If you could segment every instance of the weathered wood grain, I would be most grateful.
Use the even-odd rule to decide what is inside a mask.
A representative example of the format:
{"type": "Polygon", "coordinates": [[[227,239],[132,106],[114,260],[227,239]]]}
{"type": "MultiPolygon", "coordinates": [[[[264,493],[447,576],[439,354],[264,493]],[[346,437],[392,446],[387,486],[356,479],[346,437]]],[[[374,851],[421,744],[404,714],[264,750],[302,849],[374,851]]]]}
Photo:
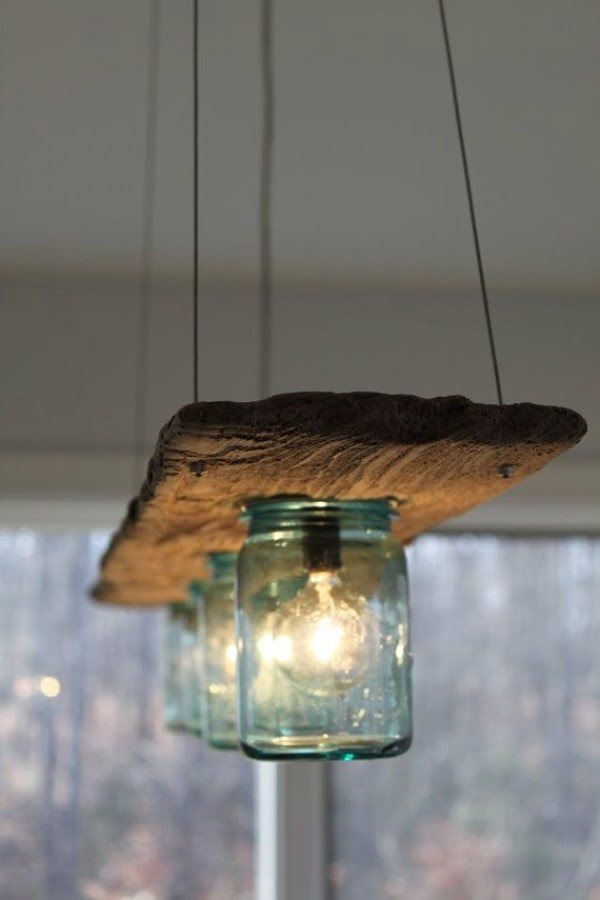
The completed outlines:
{"type": "Polygon", "coordinates": [[[255,403],[209,402],[184,406],[161,431],[140,495],[130,505],[127,516],[104,557],[100,582],[93,592],[97,599],[121,604],[148,605],[180,600],[190,579],[204,575],[203,556],[210,551],[239,549],[246,531],[238,516],[244,501],[253,497],[300,493],[316,498],[372,498],[388,496],[401,500],[401,516],[394,528],[402,542],[491,498],[523,480],[579,441],[587,429],[584,419],[572,410],[524,403],[501,406],[476,404],[460,396],[426,399],[405,395],[310,393],[278,395],[255,403]]]}

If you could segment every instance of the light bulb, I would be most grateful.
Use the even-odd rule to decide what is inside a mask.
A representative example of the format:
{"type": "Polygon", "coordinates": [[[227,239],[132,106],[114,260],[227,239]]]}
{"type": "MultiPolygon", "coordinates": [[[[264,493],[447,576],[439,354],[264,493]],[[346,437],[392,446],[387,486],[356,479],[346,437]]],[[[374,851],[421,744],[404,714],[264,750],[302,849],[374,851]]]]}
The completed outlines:
{"type": "Polygon", "coordinates": [[[306,584],[293,599],[284,605],[274,618],[271,637],[264,638],[263,651],[272,657],[279,667],[300,690],[315,697],[342,694],[366,680],[375,661],[379,642],[379,628],[377,620],[364,597],[349,590],[336,571],[316,571],[310,573],[306,584]]]}
{"type": "Polygon", "coordinates": [[[237,656],[237,649],[236,644],[232,642],[227,645],[225,653],[227,671],[233,675],[235,675],[236,670],[237,656]]]}

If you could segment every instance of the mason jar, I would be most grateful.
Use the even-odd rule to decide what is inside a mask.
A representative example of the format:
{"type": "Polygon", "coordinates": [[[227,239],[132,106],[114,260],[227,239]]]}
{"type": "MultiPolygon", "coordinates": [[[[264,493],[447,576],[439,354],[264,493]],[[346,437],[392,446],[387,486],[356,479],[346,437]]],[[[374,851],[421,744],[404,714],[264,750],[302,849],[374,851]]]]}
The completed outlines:
{"type": "Polygon", "coordinates": [[[411,666],[409,610],[405,553],[390,531],[396,512],[388,500],[339,501],[290,497],[249,501],[244,514],[249,535],[238,557],[237,604],[238,652],[238,729],[242,750],[256,760],[279,760],[301,758],[353,760],[396,756],[408,750],[411,742],[411,666]]]}
{"type": "Polygon", "coordinates": [[[209,564],[213,578],[205,584],[199,618],[201,640],[204,644],[205,738],[210,745],[217,749],[238,749],[236,697],[237,690],[236,677],[237,650],[236,645],[234,592],[237,554],[226,552],[209,554],[209,564]]]}
{"type": "Polygon", "coordinates": [[[202,592],[202,582],[194,582],[189,585],[187,602],[174,603],[169,606],[165,631],[163,676],[164,690],[164,707],[163,716],[166,727],[174,731],[185,731],[201,735],[203,730],[203,659],[202,648],[198,639],[198,605],[201,600],[202,592]]]}

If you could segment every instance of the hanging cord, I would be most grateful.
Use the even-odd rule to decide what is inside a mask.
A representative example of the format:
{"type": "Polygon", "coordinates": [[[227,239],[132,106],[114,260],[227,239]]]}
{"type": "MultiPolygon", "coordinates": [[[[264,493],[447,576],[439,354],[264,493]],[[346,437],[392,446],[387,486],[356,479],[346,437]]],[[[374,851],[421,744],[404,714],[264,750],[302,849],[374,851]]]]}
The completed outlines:
{"type": "Polygon", "coordinates": [[[199,103],[198,29],[198,0],[193,0],[193,398],[194,402],[198,402],[199,386],[199,222],[198,201],[199,139],[199,117],[198,113],[199,103]]]}
{"type": "Polygon", "coordinates": [[[148,405],[148,360],[149,326],[153,260],[155,217],[157,124],[159,67],[160,19],[160,0],[153,0],[150,6],[149,16],[145,127],[144,131],[145,153],[143,166],[141,252],[138,316],[138,339],[136,361],[134,416],[134,429],[133,488],[136,492],[142,470],[148,405]]]}
{"type": "Polygon", "coordinates": [[[273,153],[275,130],[275,91],[273,53],[273,0],[262,0],[260,28],[260,47],[263,103],[262,110],[262,138],[260,172],[260,192],[259,213],[260,235],[260,284],[259,289],[260,309],[259,356],[259,391],[261,398],[269,395],[271,388],[272,324],[272,235],[271,218],[273,169],[273,153]]]}
{"type": "Polygon", "coordinates": [[[459,104],[453,61],[444,5],[444,0],[438,0],[442,28],[450,80],[454,110],[459,141],[472,230],[485,318],[498,400],[499,405],[503,405],[503,396],[491,316],[483,265],[467,157],[459,104]]]}

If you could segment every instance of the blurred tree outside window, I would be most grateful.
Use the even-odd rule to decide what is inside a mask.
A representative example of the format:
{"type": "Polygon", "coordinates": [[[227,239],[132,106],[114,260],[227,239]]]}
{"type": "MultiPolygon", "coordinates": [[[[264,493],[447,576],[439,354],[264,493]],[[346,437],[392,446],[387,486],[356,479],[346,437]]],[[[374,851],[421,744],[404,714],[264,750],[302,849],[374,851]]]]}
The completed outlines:
{"type": "MultiPolygon", "coordinates": [[[[408,754],[394,760],[332,765],[330,886],[335,900],[600,900],[600,539],[581,537],[526,538],[434,535],[422,537],[410,551],[413,610],[415,742],[408,754]]],[[[160,650],[163,612],[98,607],[85,596],[108,536],[99,532],[49,534],[24,529],[0,532],[0,898],[10,900],[249,900],[254,897],[253,768],[240,754],[209,752],[198,739],[164,732],[161,722],[160,650]]]]}
{"type": "Polygon", "coordinates": [[[333,856],[330,872],[335,900],[600,900],[600,539],[580,537],[531,538],[427,536],[417,541],[408,558],[412,577],[415,741],[407,756],[380,763],[335,764],[333,775],[333,856]]]}
{"type": "Polygon", "coordinates": [[[94,604],[85,596],[108,536],[104,533],[43,534],[28,530],[0,531],[0,780],[0,898],[6,900],[249,900],[253,897],[253,827],[251,767],[239,753],[216,754],[195,738],[164,732],[161,722],[160,650],[163,612],[115,609],[94,604]]]}

